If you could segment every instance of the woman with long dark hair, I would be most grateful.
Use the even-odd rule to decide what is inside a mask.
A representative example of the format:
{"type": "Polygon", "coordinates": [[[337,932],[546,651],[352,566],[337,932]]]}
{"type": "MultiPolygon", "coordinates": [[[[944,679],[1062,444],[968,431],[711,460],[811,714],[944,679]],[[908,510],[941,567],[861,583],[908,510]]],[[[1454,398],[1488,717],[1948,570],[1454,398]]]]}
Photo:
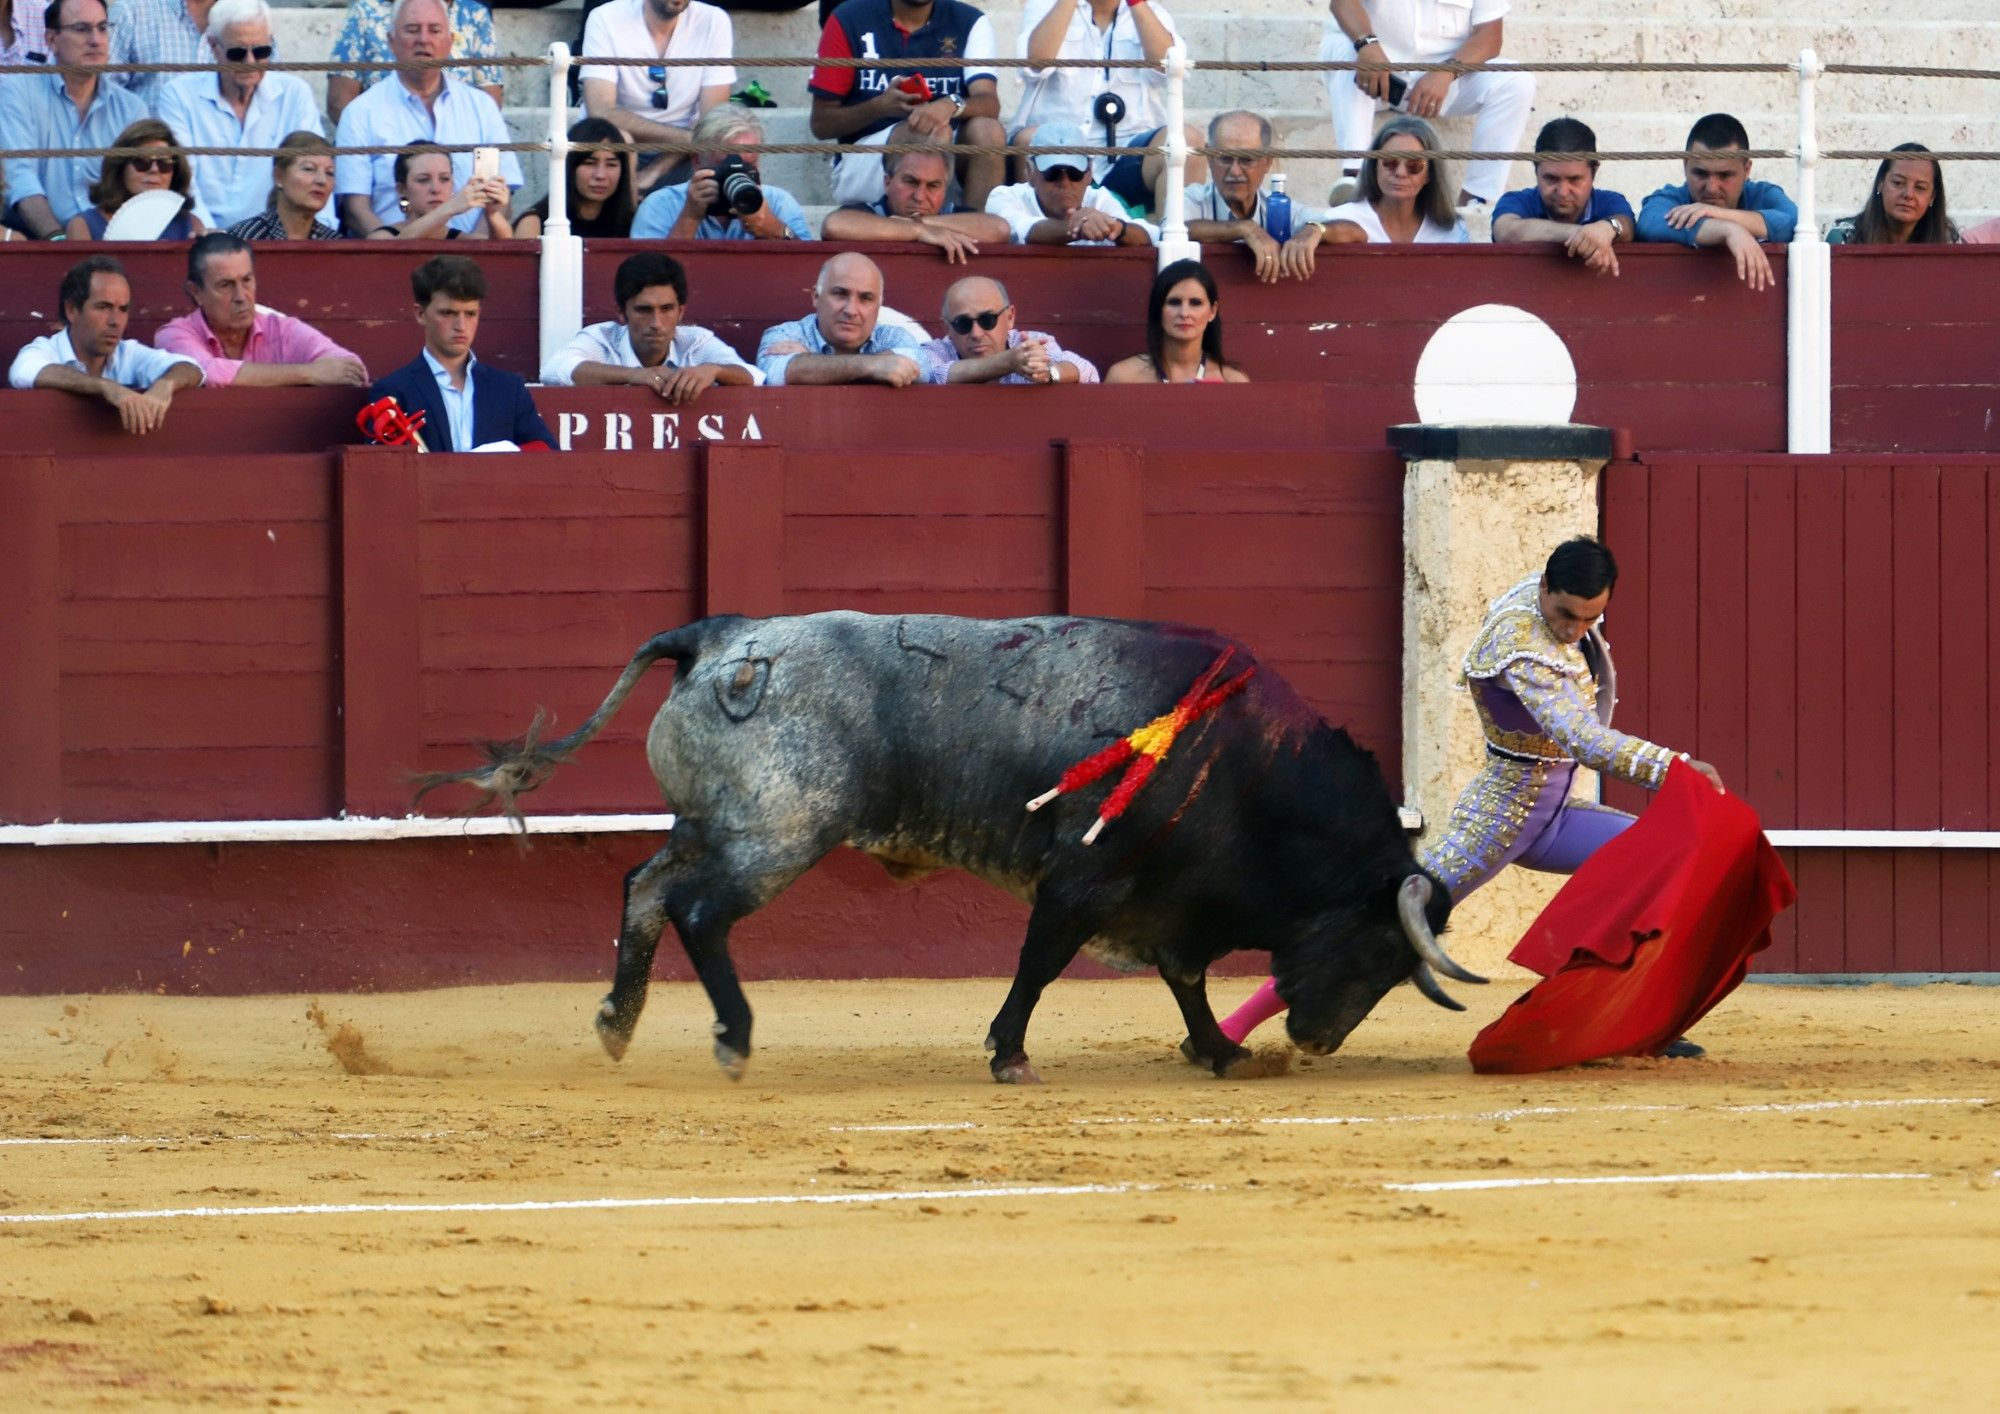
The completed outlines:
{"type": "Polygon", "coordinates": [[[1319,243],[1466,243],[1471,237],[1457,214],[1450,178],[1431,154],[1439,145],[1434,129],[1420,118],[1399,114],[1382,125],[1373,142],[1380,154],[1362,160],[1357,198],[1306,224],[1305,231],[1320,227],[1319,243]]]}
{"type": "Polygon", "coordinates": [[[193,213],[193,201],[188,197],[192,167],[167,124],[149,117],[131,123],[114,141],[114,147],[147,149],[140,156],[104,158],[98,181],[88,190],[92,206],[74,215],[67,224],[65,234],[71,240],[103,240],[110,220],[131,197],[148,190],[170,190],[184,198],[180,209],[155,239],[180,241],[201,234],[206,227],[193,213]]]}
{"type": "Polygon", "coordinates": [[[1212,274],[1197,260],[1173,262],[1158,273],[1149,292],[1147,314],[1147,353],[1122,360],[1106,371],[1104,383],[1248,383],[1248,375],[1224,360],[1218,289],[1212,274]]]}
{"type": "Polygon", "coordinates": [[[1960,244],[1962,236],[1948,217],[1944,178],[1941,166],[1924,145],[1910,141],[1891,150],[1913,156],[1887,158],[1879,165],[1868,201],[1859,213],[1835,222],[1825,237],[1828,244],[1960,244]]]}
{"type": "MultiPolygon", "coordinates": [[[[628,137],[609,120],[585,117],[569,129],[570,148],[567,156],[568,216],[571,234],[586,238],[624,238],[629,236],[636,206],[631,154],[607,150],[599,144],[624,144],[628,137]]],[[[546,194],[518,218],[514,233],[521,238],[539,237],[548,219],[549,200],[546,194]]]]}

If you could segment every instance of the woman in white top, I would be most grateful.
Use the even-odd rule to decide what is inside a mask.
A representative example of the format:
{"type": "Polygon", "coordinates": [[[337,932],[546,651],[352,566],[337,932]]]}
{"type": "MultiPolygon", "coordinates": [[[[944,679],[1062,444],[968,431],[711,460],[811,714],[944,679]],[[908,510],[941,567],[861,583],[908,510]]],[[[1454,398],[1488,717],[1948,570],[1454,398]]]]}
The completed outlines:
{"type": "Polygon", "coordinates": [[[1383,156],[1365,158],[1359,174],[1359,198],[1329,211],[1320,222],[1307,224],[1306,232],[1319,224],[1323,241],[1334,243],[1465,243],[1470,239],[1466,226],[1457,216],[1450,180],[1430,154],[1438,146],[1434,130],[1424,120],[1401,114],[1383,124],[1373,143],[1383,156]]]}

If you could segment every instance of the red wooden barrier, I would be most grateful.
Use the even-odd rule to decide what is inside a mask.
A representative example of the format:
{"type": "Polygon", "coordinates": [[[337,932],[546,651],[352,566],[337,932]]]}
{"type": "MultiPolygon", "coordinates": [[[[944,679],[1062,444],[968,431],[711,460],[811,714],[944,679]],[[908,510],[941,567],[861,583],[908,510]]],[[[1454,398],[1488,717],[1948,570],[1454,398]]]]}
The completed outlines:
{"type": "MultiPolygon", "coordinates": [[[[2000,530],[2000,469],[1984,457],[1737,458],[1652,457],[1608,468],[1603,482],[1604,536],[1620,557],[1623,584],[1609,619],[1621,673],[1621,727],[1710,760],[1774,829],[1991,831],[2000,827],[2000,706],[1988,684],[2000,656],[2000,563],[1989,550],[2000,530]]],[[[2000,921],[1989,914],[1989,852],[1856,848],[1791,851],[1801,902],[1781,924],[1765,970],[1821,972],[2000,970],[2000,921]]],[[[1613,784],[1606,798],[1628,809],[1642,804],[1642,794],[1613,784]]]]}

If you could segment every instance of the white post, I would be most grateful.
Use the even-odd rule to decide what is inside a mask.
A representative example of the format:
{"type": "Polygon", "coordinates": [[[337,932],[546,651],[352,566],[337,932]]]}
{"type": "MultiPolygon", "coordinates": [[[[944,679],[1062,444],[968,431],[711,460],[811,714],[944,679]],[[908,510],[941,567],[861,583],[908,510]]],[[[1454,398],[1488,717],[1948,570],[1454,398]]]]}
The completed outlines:
{"type": "Polygon", "coordinates": [[[1823,67],[1813,48],[1803,49],[1798,64],[1797,227],[1787,253],[1788,291],[1788,451],[1797,454],[1825,454],[1831,451],[1831,250],[1818,231],[1816,182],[1819,159],[1816,130],[1816,86],[1823,67]]]}
{"type": "Polygon", "coordinates": [[[583,303],[583,242],[571,233],[567,212],[568,104],[567,86],[572,57],[566,44],[557,41],[550,46],[548,213],[541,239],[540,278],[540,355],[544,363],[566,344],[582,327],[583,303]]]}
{"type": "Polygon", "coordinates": [[[1200,259],[1200,246],[1189,239],[1184,210],[1184,185],[1189,152],[1185,136],[1185,81],[1193,63],[1183,42],[1176,40],[1162,62],[1167,80],[1165,106],[1166,149],[1165,154],[1165,185],[1161,213],[1161,238],[1157,257],[1160,269],[1180,259],[1200,259]]]}

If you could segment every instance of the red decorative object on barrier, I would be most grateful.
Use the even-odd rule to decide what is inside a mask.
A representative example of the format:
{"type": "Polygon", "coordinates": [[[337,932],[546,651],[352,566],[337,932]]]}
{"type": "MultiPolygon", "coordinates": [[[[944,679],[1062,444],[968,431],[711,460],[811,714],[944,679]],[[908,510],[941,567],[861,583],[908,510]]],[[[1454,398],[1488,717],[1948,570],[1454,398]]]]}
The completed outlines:
{"type": "Polygon", "coordinates": [[[362,407],[357,414],[357,425],[374,443],[387,446],[414,446],[418,452],[428,452],[428,448],[420,434],[426,420],[425,412],[420,410],[413,414],[405,413],[394,396],[386,396],[362,407]]]}

